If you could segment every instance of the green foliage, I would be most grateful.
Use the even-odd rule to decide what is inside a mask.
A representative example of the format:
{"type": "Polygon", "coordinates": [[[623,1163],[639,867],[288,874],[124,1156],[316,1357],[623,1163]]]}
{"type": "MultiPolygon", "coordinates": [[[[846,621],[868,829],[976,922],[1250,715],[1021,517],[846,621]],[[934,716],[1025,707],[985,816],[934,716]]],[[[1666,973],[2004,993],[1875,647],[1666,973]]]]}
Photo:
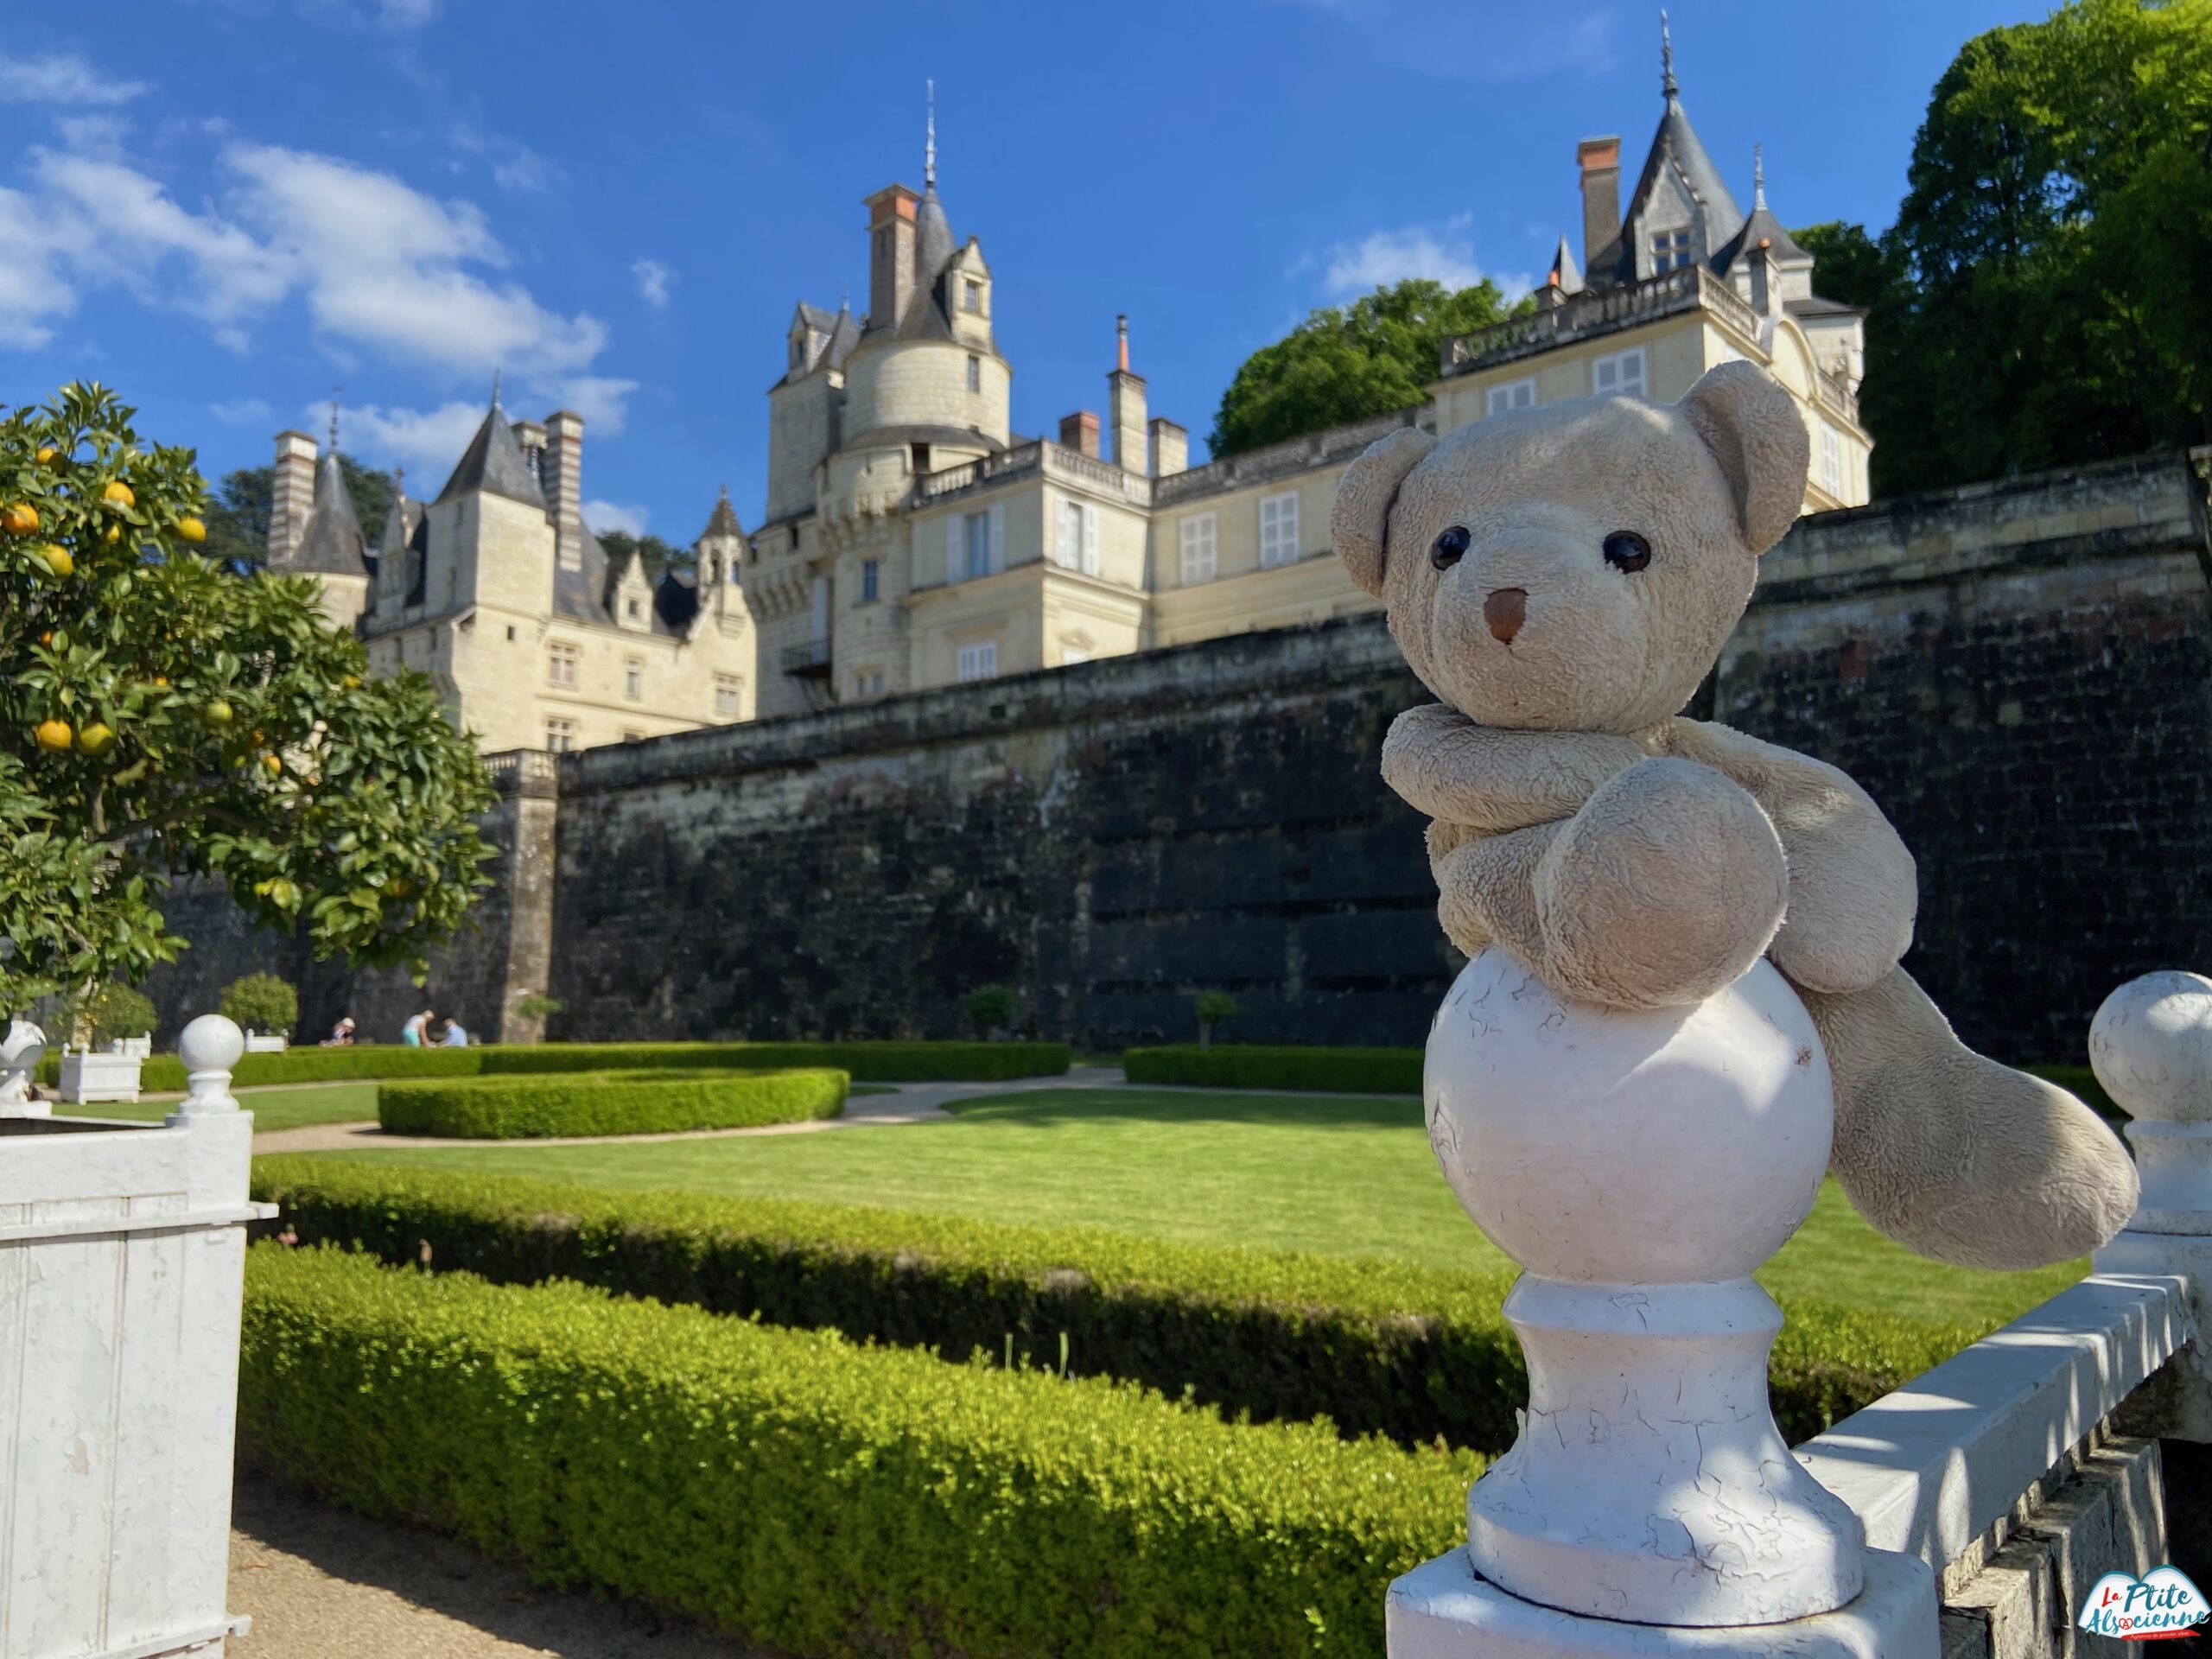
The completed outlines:
{"type": "Polygon", "coordinates": [[[219,999],[219,1011],[245,1030],[289,1037],[298,1020],[297,993],[294,987],[277,975],[258,972],[244,976],[224,988],[219,999]]]}
{"type": "Polygon", "coordinates": [[[962,996],[962,1008],[980,1037],[988,1038],[992,1031],[1010,1028],[1020,1007],[1015,993],[1006,986],[993,983],[974,988],[962,996]]]}
{"type": "Polygon", "coordinates": [[[543,1077],[485,1077],[386,1082],[378,1091],[378,1117],[383,1128],[394,1134],[499,1139],[657,1133],[747,1127],[835,1117],[842,1112],[850,1078],[835,1070],[686,1073],[670,1071],[574,1073],[543,1077]]]}
{"type": "Polygon", "coordinates": [[[1126,1050],[1122,1058],[1125,1073],[1131,1084],[1171,1084],[1211,1087],[1419,1095],[1421,1090],[1423,1050],[1413,1049],[1231,1046],[1207,1048],[1185,1044],[1126,1050]]]}
{"type": "Polygon", "coordinates": [[[463,1275],[395,1271],[342,1253],[260,1246],[249,1254],[238,1429],[248,1458],[356,1510],[429,1524],[527,1568],[537,1580],[671,1605],[765,1649],[800,1656],[953,1653],[984,1659],[1209,1659],[1222,1654],[1346,1659],[1380,1652],[1386,1583],[1463,1535],[1465,1489],[1481,1467],[1475,1457],[1344,1441],[1317,1426],[1233,1426],[1128,1385],[997,1370],[607,1296],[572,1284],[503,1289],[463,1275]]]}
{"type": "Polygon", "coordinates": [[[1857,227],[1841,227],[1847,257],[1832,277],[1829,249],[1811,241],[1821,290],[1871,308],[1862,415],[1877,439],[1873,481],[1878,493],[1908,492],[2202,441],[2212,371],[2212,0],[2075,0],[2044,21],[1994,29],[1967,42],[1936,87],[1915,144],[1906,198],[1878,251],[1857,227]]]}
{"type": "MultiPolygon", "coordinates": [[[[233,1077],[235,1087],[362,1079],[467,1077],[658,1068],[767,1070],[829,1067],[869,1082],[998,1081],[1065,1074],[1071,1058],[1067,1045],[1047,1043],[855,1042],[851,1043],[474,1045],[454,1049],[372,1044],[337,1048],[310,1047],[243,1056],[233,1077]]],[[[150,1091],[184,1089],[184,1071],[174,1056],[155,1056],[142,1069],[142,1088],[150,1091]]],[[[41,1080],[51,1084],[54,1056],[41,1062],[41,1080]]]]}
{"type": "Polygon", "coordinates": [[[520,999],[517,1006],[518,1014],[524,1019],[544,1020],[560,1013],[565,1005],[562,1000],[546,994],[531,994],[520,999]]]}
{"type": "Polygon", "coordinates": [[[79,1039],[101,1047],[118,1039],[150,1034],[158,1024],[158,1014],[150,999],[132,987],[111,982],[97,988],[69,1008],[63,1025],[79,1033],[79,1039]]]}
{"type": "Polygon", "coordinates": [[[255,924],[305,933],[316,953],[368,966],[422,966],[427,946],[451,934],[474,899],[486,849],[474,821],[494,799],[469,740],[448,724],[430,682],[417,674],[370,681],[361,645],[321,618],[312,582],[231,575],[194,551],[190,534],[206,491],[187,449],[145,446],[116,395],[99,386],[69,385],[48,406],[16,408],[0,416],[0,506],[35,512],[37,528],[0,535],[0,933],[15,946],[0,962],[0,1012],[108,977],[135,981],[184,944],[166,930],[157,900],[176,874],[215,877],[255,924]]]}
{"type": "MultiPolygon", "coordinates": [[[[201,550],[206,556],[247,566],[265,565],[274,492],[274,467],[235,469],[223,478],[204,514],[208,537],[201,550]]],[[[393,474],[368,467],[341,450],[339,461],[358,519],[372,549],[375,548],[397,493],[397,480],[393,474]]]]}
{"type": "MultiPolygon", "coordinates": [[[[621,1193],[516,1178],[297,1156],[256,1160],[255,1196],[276,1201],[301,1239],[353,1244],[397,1263],[415,1261],[426,1240],[436,1264],[518,1283],[557,1277],[779,1325],[835,1328],[855,1338],[997,1355],[1010,1348],[1032,1364],[1057,1365],[1063,1338],[1073,1371],[1140,1382],[1265,1421],[1329,1417],[1341,1431],[1500,1450],[1510,1443],[1527,1386],[1519,1345],[1498,1311],[1512,1274],[1445,1271],[1376,1260],[1166,1243],[1101,1229],[1041,1229],[874,1208],[659,1192],[621,1193]]],[[[1793,1300],[1770,1368],[1777,1416],[1792,1439],[1806,1437],[1955,1351],[1980,1332],[1793,1300]]]]}
{"type": "Polygon", "coordinates": [[[1224,992],[1210,991],[1200,994],[1195,1000],[1195,1011],[1200,1029],[1201,1048],[1210,1052],[1214,1028],[1221,1022],[1238,1017],[1243,1011],[1235,997],[1224,992]]]}
{"type": "Polygon", "coordinates": [[[643,560],[645,578],[649,584],[657,585],[666,570],[694,572],[697,567],[696,549],[674,547],[656,535],[634,537],[620,531],[594,531],[608,558],[611,569],[620,572],[633,551],[643,560]]]}
{"type": "Polygon", "coordinates": [[[1430,279],[1411,278],[1376,290],[1346,307],[1316,309],[1287,337],[1253,353],[1240,367],[1222,398],[1208,443],[1216,459],[1421,404],[1440,374],[1441,346],[1449,337],[1486,327],[1534,308],[1531,297],[1509,308],[1490,280],[1454,291],[1430,279]]]}

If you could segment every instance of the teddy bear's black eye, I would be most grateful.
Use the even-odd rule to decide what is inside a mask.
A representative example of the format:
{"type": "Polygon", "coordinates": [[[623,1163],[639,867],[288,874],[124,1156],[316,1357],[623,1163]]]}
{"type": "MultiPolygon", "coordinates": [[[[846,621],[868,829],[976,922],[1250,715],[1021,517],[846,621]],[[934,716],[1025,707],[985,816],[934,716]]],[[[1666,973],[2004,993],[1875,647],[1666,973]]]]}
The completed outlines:
{"type": "Polygon", "coordinates": [[[1454,525],[1442,532],[1433,545],[1430,556],[1433,566],[1440,571],[1448,569],[1460,560],[1469,548],[1471,539],[1471,533],[1465,526],[1454,525]]]}
{"type": "Polygon", "coordinates": [[[1623,572],[1640,571],[1648,566],[1651,558],[1651,550],[1646,539],[1636,532],[1623,531],[1608,535],[1603,544],[1603,553],[1607,563],[1623,572]]]}

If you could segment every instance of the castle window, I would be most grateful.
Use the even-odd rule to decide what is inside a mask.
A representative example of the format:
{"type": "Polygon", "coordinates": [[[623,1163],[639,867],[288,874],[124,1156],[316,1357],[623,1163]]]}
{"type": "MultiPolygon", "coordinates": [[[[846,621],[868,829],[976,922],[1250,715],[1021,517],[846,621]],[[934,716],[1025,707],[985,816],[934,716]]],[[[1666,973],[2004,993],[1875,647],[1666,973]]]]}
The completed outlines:
{"type": "Polygon", "coordinates": [[[1296,563],[1299,556],[1299,499],[1294,492],[1262,498],[1259,503],[1260,534],[1260,563],[1263,569],[1296,563]]]}
{"type": "Polygon", "coordinates": [[[981,392],[980,358],[970,353],[966,359],[966,384],[968,391],[971,393],[981,392]]]}
{"type": "Polygon", "coordinates": [[[1506,385],[1491,387],[1487,393],[1486,413],[1490,417],[1516,409],[1534,406],[1536,401],[1535,378],[1531,377],[1506,385]]]}
{"type": "Polygon", "coordinates": [[[642,600],[638,597],[631,596],[626,601],[626,616],[628,620],[634,621],[641,620],[643,608],[642,600]]]}
{"type": "Polygon", "coordinates": [[[1829,495],[1840,499],[1843,493],[1843,463],[1842,445],[1836,429],[1824,423],[1820,426],[1819,472],[1821,486],[1829,495]]]}
{"type": "Polygon", "coordinates": [[[931,447],[927,443],[917,442],[911,446],[912,471],[918,476],[929,473],[931,469],[931,447]]]}
{"type": "Polygon", "coordinates": [[[1065,568],[1096,576],[1099,573],[1096,512],[1090,505],[1063,498],[1058,505],[1052,562],[1065,568]]]}
{"type": "Polygon", "coordinates": [[[514,625],[506,625],[505,632],[505,638],[508,642],[515,642],[518,637],[518,630],[514,625]]]}
{"type": "Polygon", "coordinates": [[[989,575],[992,569],[990,516],[987,512],[966,515],[961,522],[964,551],[963,578],[972,580],[989,575]]]}
{"type": "Polygon", "coordinates": [[[994,640],[961,646],[957,652],[957,676],[960,682],[974,682],[995,677],[997,672],[996,645],[994,640]]]}
{"type": "Polygon", "coordinates": [[[579,649],[572,643],[555,642],[549,646],[548,683],[551,686],[573,689],[576,685],[579,649]]]}
{"type": "MultiPolygon", "coordinates": [[[[963,280],[963,308],[965,312],[980,314],[982,308],[982,284],[975,279],[963,280]]],[[[971,365],[976,359],[970,359],[971,365]]]]}
{"type": "Polygon", "coordinates": [[[863,602],[875,601],[879,597],[879,562],[873,559],[862,561],[861,570],[861,599],[863,602]]]}
{"type": "Polygon", "coordinates": [[[553,717],[545,721],[546,749],[553,753],[565,753],[574,750],[575,729],[574,721],[565,718],[553,717]]]}
{"type": "Polygon", "coordinates": [[[1179,527],[1181,579],[1183,585],[1194,585],[1211,581],[1217,573],[1217,516],[1211,512],[1183,519],[1179,527]]]}
{"type": "Polygon", "coordinates": [[[1624,395],[1641,397],[1648,396],[1646,354],[1643,346],[1592,359],[1592,395],[1624,395]]]}
{"type": "Polygon", "coordinates": [[[633,657],[625,659],[625,696],[629,700],[635,701],[642,699],[645,669],[644,660],[633,657]]]}
{"type": "Polygon", "coordinates": [[[1657,232],[1650,238],[1655,273],[1662,274],[1687,266],[1692,263],[1690,232],[1687,229],[1657,232]]]}
{"type": "Polygon", "coordinates": [[[741,712],[742,680],[738,677],[727,674],[717,674],[715,677],[715,712],[718,716],[734,717],[741,712]]]}

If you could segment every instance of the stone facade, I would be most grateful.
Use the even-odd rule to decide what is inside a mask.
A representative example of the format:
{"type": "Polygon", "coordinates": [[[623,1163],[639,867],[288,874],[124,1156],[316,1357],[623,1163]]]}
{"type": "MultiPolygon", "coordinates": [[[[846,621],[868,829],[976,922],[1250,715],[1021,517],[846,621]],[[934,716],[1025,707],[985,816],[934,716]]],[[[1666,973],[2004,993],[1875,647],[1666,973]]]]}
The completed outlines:
{"type": "MultiPolygon", "coordinates": [[[[1099,1047],[1194,1035],[1191,995],[1222,988],[1244,1005],[1233,1040],[1417,1045],[1458,963],[1437,930],[1419,819],[1380,783],[1376,755],[1389,720],[1424,696],[1376,616],[1360,616],[578,754],[545,762],[525,837],[502,806],[493,832],[515,849],[475,932],[433,975],[428,997],[475,1027],[548,985],[565,1004],[552,1034],[569,1038],[958,1035],[960,993],[993,980],[1019,987],[1036,1030],[1099,1047]]],[[[1849,768],[1893,818],[1919,863],[1922,905],[1912,966],[1970,1042],[2007,1058],[2078,1060],[2089,1014],[2111,986],[2145,969],[2197,959],[2212,911],[2212,616],[2202,480],[2190,461],[2176,456],[2113,463],[1808,518],[1764,561],[1760,588],[1709,689],[1707,714],[1849,768]]],[[[206,1007],[214,988],[270,954],[176,906],[196,949],[160,982],[163,1013],[206,1007]]],[[[378,988],[349,1005],[341,982],[310,981],[314,1021],[414,996],[378,988]]]]}

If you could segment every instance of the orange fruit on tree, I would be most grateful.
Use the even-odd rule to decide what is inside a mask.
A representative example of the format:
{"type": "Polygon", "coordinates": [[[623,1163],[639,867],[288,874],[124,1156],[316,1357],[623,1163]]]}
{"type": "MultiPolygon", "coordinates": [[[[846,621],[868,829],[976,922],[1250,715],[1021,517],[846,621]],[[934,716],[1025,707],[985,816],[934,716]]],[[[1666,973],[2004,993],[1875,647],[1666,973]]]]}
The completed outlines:
{"type": "Polygon", "coordinates": [[[38,466],[46,467],[52,465],[60,453],[54,446],[46,445],[38,448],[35,453],[35,461],[38,466]]]}
{"type": "Polygon", "coordinates": [[[264,753],[261,758],[261,763],[265,771],[272,777],[279,775],[282,771],[282,760],[274,753],[264,753]]]}
{"type": "Polygon", "coordinates": [[[59,719],[50,719],[41,722],[35,729],[35,738],[39,747],[48,752],[66,752],[71,747],[73,734],[68,722],[59,719]]]}
{"type": "Polygon", "coordinates": [[[16,502],[0,512],[0,529],[12,535],[27,535],[36,532],[40,521],[36,510],[27,502],[16,502]]]}
{"type": "Polygon", "coordinates": [[[197,516],[187,515],[179,519],[175,527],[178,538],[189,543],[197,544],[205,542],[207,531],[204,523],[197,516]]]}
{"type": "Polygon", "coordinates": [[[76,737],[76,747],[86,755],[96,758],[105,755],[114,746],[116,735],[112,728],[103,722],[95,721],[80,729],[76,737]]]}
{"type": "Polygon", "coordinates": [[[49,575],[57,579],[66,579],[73,573],[73,558],[67,550],[57,543],[48,543],[36,549],[34,556],[44,565],[49,575]]]}
{"type": "Polygon", "coordinates": [[[126,509],[135,505],[135,495],[127,485],[119,480],[114,480],[107,484],[103,490],[103,499],[109,504],[126,509]]]}

